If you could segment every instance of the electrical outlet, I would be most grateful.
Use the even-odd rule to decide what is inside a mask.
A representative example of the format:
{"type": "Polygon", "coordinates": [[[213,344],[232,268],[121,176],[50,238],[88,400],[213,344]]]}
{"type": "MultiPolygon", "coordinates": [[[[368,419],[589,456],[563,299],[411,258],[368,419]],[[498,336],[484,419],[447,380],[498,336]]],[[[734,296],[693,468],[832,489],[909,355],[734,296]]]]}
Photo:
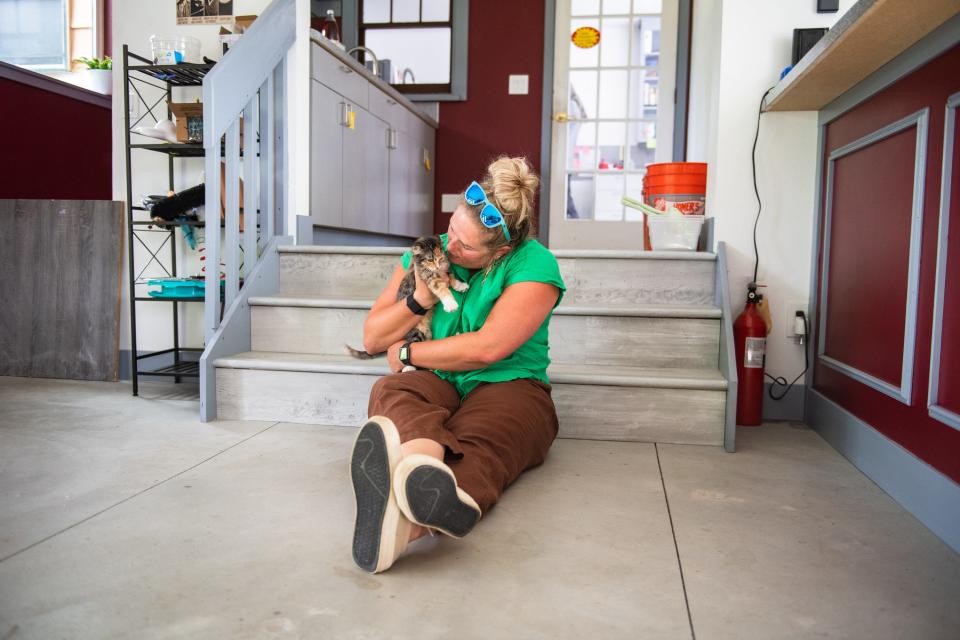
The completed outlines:
{"type": "MultiPolygon", "coordinates": [[[[787,312],[785,322],[785,338],[793,342],[797,342],[795,330],[795,323],[796,313],[800,310],[805,316],[808,312],[808,303],[805,301],[794,301],[787,304],[787,312]]],[[[807,318],[808,332],[809,333],[810,318],[807,318]]]]}

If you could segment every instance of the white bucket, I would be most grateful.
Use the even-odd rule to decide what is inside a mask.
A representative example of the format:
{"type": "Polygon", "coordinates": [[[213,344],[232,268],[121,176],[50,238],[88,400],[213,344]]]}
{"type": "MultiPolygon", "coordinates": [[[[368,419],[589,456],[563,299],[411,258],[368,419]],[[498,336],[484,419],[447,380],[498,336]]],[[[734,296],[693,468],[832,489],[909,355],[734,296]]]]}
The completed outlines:
{"type": "Polygon", "coordinates": [[[689,251],[696,251],[705,216],[687,215],[674,216],[666,215],[652,215],[646,214],[651,247],[655,251],[670,251],[674,250],[689,251]]]}

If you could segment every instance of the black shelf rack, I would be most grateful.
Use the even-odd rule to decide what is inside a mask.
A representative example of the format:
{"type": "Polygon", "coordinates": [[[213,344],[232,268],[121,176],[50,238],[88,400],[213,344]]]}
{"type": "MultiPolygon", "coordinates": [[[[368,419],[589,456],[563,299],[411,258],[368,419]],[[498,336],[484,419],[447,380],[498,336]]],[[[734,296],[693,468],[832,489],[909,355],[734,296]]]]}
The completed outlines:
{"type": "Polygon", "coordinates": [[[123,71],[128,239],[131,349],[131,372],[133,395],[138,395],[140,376],[172,377],[176,383],[186,378],[199,379],[199,355],[204,349],[184,347],[180,345],[178,308],[179,304],[203,302],[203,298],[165,298],[137,295],[137,287],[145,285],[147,279],[142,277],[148,267],[155,263],[170,277],[177,277],[176,243],[175,234],[180,226],[203,227],[205,223],[198,221],[160,223],[152,220],[134,220],[135,212],[147,212],[145,208],[134,204],[132,178],[132,151],[138,149],[166,154],[168,158],[168,190],[174,190],[174,158],[203,158],[206,152],[201,144],[179,143],[131,143],[132,130],[149,115],[156,121],[161,108],[166,119],[172,119],[168,106],[172,99],[173,87],[199,87],[214,64],[155,65],[150,60],[129,51],[128,45],[123,45],[123,71]],[[166,302],[172,304],[172,348],[142,353],[138,350],[136,314],[137,302],[166,302]],[[150,258],[140,272],[136,271],[134,256],[136,246],[140,246],[150,254],[150,258]],[[162,233],[168,235],[154,251],[140,235],[144,233],[162,233]],[[131,123],[129,104],[133,95],[145,111],[136,122],[131,123]],[[161,254],[169,246],[169,268],[161,254]],[[163,358],[162,364],[157,364],[157,358],[163,358]]]}

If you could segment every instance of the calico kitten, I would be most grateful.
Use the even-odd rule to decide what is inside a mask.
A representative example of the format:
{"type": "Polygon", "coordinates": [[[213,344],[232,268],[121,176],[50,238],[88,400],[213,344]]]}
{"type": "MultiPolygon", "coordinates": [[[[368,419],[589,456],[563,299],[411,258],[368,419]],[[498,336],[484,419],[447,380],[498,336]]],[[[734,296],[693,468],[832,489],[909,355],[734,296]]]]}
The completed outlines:
{"type": "MultiPolygon", "coordinates": [[[[416,283],[415,271],[427,286],[440,300],[445,310],[450,313],[458,308],[458,304],[450,292],[450,287],[459,292],[468,291],[469,285],[456,279],[449,273],[450,263],[443,249],[441,239],[436,236],[427,236],[415,241],[411,249],[412,254],[411,265],[398,287],[397,300],[402,300],[415,291],[416,283]],[[449,274],[449,286],[447,282],[449,274]]],[[[432,338],[431,323],[434,309],[429,309],[414,328],[403,337],[404,342],[428,341],[432,338]]],[[[357,359],[369,359],[382,356],[387,352],[372,354],[345,346],[349,354],[357,359]]],[[[407,366],[402,371],[415,370],[415,367],[407,366]]]]}

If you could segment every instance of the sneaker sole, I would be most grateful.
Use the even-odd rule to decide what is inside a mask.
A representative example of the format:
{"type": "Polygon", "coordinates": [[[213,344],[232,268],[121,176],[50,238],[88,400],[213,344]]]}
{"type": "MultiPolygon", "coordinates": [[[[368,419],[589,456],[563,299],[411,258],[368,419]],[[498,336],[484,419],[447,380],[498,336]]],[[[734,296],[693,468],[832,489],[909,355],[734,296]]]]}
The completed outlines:
{"type": "MultiPolygon", "coordinates": [[[[385,529],[397,525],[389,520],[399,518],[399,513],[389,513],[391,490],[391,472],[389,451],[384,432],[379,424],[370,420],[361,428],[354,445],[351,458],[351,475],[356,504],[356,517],[353,542],[353,557],[357,565],[369,572],[376,572],[380,563],[382,542],[393,542],[382,540],[385,529]]],[[[397,512],[395,502],[391,511],[397,512]]]]}
{"type": "Polygon", "coordinates": [[[442,532],[453,537],[461,538],[469,533],[479,520],[480,512],[459,498],[455,481],[449,474],[433,466],[423,465],[416,468],[408,474],[405,484],[406,506],[417,523],[442,532]]]}

